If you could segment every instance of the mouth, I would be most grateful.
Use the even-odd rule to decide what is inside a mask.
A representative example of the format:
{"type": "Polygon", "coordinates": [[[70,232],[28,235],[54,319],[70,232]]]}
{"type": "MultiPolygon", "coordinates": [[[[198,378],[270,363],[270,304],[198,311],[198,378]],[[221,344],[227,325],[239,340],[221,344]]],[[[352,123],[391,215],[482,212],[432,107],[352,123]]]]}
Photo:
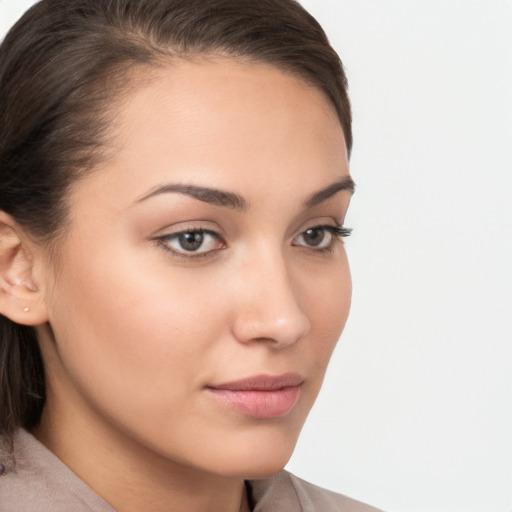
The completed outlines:
{"type": "Polygon", "coordinates": [[[289,373],[278,376],[260,375],[251,377],[240,380],[207,386],[206,391],[214,398],[229,407],[247,416],[262,419],[283,417],[290,413],[298,401],[304,378],[298,374],[289,373]]]}

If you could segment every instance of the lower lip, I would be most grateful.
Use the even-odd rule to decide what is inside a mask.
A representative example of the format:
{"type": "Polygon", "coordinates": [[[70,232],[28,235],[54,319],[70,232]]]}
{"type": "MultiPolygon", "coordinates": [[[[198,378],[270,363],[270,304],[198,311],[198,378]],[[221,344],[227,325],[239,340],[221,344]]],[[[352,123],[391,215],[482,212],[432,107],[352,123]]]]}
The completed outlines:
{"type": "Polygon", "coordinates": [[[300,390],[300,386],[289,386],[281,389],[264,391],[260,390],[231,390],[211,388],[206,388],[216,399],[226,404],[241,413],[248,416],[261,419],[282,417],[288,414],[294,407],[298,400],[300,390]]]}

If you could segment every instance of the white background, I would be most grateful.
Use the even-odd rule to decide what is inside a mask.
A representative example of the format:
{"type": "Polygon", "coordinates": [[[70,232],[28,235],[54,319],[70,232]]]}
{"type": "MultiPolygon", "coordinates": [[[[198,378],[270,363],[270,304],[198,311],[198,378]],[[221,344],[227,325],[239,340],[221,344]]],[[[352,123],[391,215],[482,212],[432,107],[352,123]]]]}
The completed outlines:
{"type": "MultiPolygon", "coordinates": [[[[512,0],[302,0],[322,24],[346,65],[354,111],[355,144],[350,167],[358,187],[348,222],[355,230],[347,244],[353,272],[354,294],[351,316],[326,378],[324,389],[307,423],[289,469],[308,480],[378,506],[390,512],[512,512],[512,0]]],[[[0,0],[0,33],[4,33],[31,1],[0,0]]]]}

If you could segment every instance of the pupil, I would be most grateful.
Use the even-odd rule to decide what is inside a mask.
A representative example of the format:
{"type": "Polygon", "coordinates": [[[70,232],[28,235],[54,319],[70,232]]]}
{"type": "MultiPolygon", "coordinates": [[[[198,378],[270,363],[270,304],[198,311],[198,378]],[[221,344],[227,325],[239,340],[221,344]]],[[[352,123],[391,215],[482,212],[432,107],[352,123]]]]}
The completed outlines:
{"type": "Polygon", "coordinates": [[[204,238],[203,234],[196,232],[189,233],[184,233],[179,236],[179,241],[182,248],[189,251],[194,251],[201,247],[203,242],[204,238]]]}
{"type": "Polygon", "coordinates": [[[312,246],[316,246],[320,244],[324,239],[325,237],[325,233],[323,229],[319,228],[312,228],[314,229],[309,229],[305,232],[304,237],[307,243],[312,246]]]}

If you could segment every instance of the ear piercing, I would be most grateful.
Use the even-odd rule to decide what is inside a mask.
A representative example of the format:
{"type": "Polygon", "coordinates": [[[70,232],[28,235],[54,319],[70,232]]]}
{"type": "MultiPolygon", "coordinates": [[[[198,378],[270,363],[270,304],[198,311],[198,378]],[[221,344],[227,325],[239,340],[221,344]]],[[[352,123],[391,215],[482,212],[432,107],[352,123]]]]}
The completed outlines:
{"type": "Polygon", "coordinates": [[[30,312],[31,307],[30,309],[30,307],[26,307],[22,310],[26,313],[30,312]]]}

